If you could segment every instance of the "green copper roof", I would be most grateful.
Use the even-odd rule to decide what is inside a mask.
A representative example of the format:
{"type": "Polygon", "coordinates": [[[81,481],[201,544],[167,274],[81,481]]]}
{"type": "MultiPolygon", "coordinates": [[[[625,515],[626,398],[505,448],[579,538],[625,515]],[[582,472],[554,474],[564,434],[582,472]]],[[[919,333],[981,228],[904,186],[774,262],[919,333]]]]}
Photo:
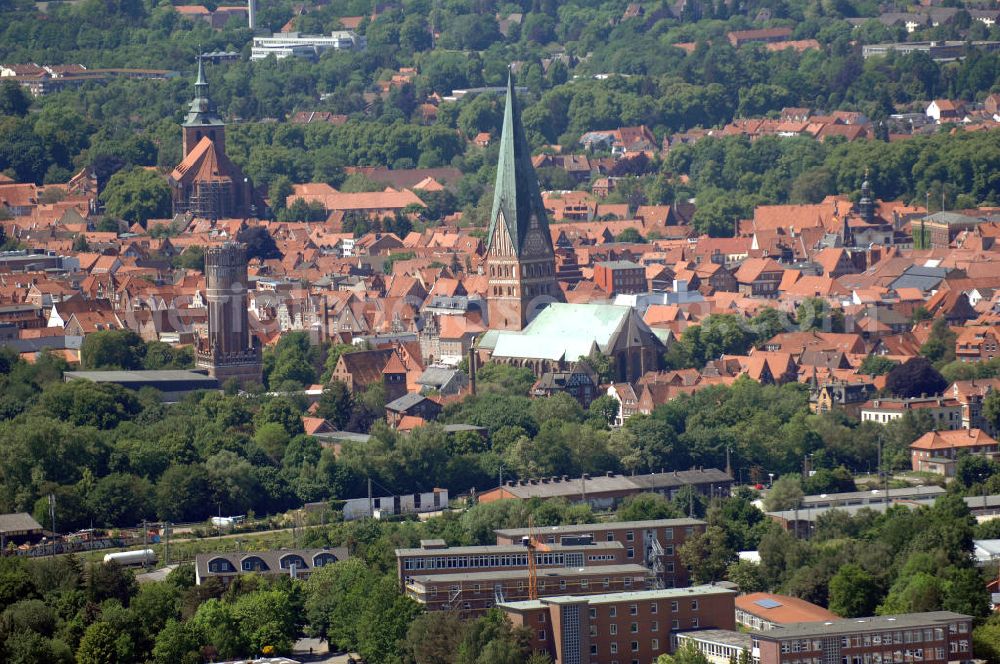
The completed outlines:
{"type": "Polygon", "coordinates": [[[514,247],[519,251],[534,217],[546,237],[549,238],[548,222],[542,201],[535,172],[531,162],[531,155],[520,116],[520,109],[515,92],[514,77],[510,72],[508,80],[503,124],[488,241],[492,242],[499,213],[502,211],[505,224],[514,247]]]}
{"type": "Polygon", "coordinates": [[[197,78],[195,84],[195,97],[190,106],[182,126],[215,126],[224,124],[216,113],[209,97],[207,80],[204,73],[203,60],[199,55],[197,78]]]}
{"type": "Polygon", "coordinates": [[[595,346],[603,352],[607,351],[616,334],[625,324],[633,309],[627,306],[592,304],[552,303],[540,312],[525,329],[519,332],[502,331],[497,334],[493,346],[493,356],[498,357],[524,357],[557,360],[561,358],[571,362],[590,355],[595,346]]]}
{"type": "MultiPolygon", "coordinates": [[[[626,339],[627,343],[655,346],[663,342],[642,320],[631,306],[596,304],[552,303],[546,307],[521,331],[493,331],[496,335],[488,339],[492,346],[494,358],[507,357],[575,361],[581,357],[588,357],[594,349],[607,353],[621,339],[626,339]]],[[[483,335],[480,346],[487,340],[487,335],[483,335]]]]}

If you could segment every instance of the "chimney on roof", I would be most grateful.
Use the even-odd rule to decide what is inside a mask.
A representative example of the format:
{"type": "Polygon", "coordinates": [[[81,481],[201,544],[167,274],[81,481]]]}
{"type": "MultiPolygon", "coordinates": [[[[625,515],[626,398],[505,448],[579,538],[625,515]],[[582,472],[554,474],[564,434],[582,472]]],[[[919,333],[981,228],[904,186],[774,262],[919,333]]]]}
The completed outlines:
{"type": "Polygon", "coordinates": [[[585,473],[581,476],[583,480],[587,480],[591,479],[589,474],[585,473]]]}

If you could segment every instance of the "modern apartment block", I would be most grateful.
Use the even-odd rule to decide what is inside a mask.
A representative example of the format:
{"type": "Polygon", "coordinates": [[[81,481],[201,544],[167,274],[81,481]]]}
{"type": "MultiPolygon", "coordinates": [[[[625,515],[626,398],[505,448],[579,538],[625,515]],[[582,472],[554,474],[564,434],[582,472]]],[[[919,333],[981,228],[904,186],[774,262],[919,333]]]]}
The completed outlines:
{"type": "MultiPolygon", "coordinates": [[[[400,585],[403,589],[416,576],[462,574],[477,572],[523,571],[527,580],[529,549],[523,545],[447,547],[443,540],[422,540],[419,548],[399,549],[395,551],[400,585]]],[[[541,572],[550,568],[580,568],[593,566],[626,565],[625,548],[618,542],[596,542],[588,538],[580,538],[575,542],[567,541],[562,544],[547,546],[547,551],[535,551],[537,569],[541,572]]]]}
{"type": "Polygon", "coordinates": [[[547,545],[557,544],[582,537],[590,537],[596,542],[620,542],[625,549],[625,562],[643,565],[651,571],[658,586],[664,588],[683,587],[690,584],[690,573],[679,559],[679,549],[689,537],[705,531],[706,523],[698,519],[681,518],[568,525],[527,529],[505,529],[496,531],[498,545],[509,545],[518,543],[532,531],[537,541],[547,545]]]}
{"type": "Polygon", "coordinates": [[[296,57],[315,60],[328,50],[364,50],[367,45],[366,38],[351,31],[335,31],[328,35],[308,35],[295,32],[285,33],[276,33],[269,37],[254,37],[251,51],[251,60],[260,60],[272,55],[277,59],[296,57]]]}
{"type": "MultiPolygon", "coordinates": [[[[464,617],[473,617],[502,602],[529,600],[528,570],[504,570],[463,573],[415,575],[406,584],[405,591],[408,596],[425,606],[428,611],[445,610],[459,611],[464,617]]],[[[648,568],[637,564],[547,568],[537,572],[537,593],[539,597],[570,595],[577,596],[646,590],[652,586],[653,576],[648,568]]]]}
{"type": "Polygon", "coordinates": [[[710,585],[678,589],[666,589],[584,596],[564,596],[517,602],[507,602],[497,605],[516,625],[531,629],[533,650],[547,652],[556,664],[649,664],[659,656],[674,651],[673,636],[680,631],[706,628],[734,630],[734,591],[721,586],[710,585]]]}
{"type": "Polygon", "coordinates": [[[972,620],[971,616],[945,611],[931,612],[790,625],[763,632],[753,633],[753,659],[760,664],[897,664],[919,662],[943,662],[972,660],[971,642],[972,620]]]}

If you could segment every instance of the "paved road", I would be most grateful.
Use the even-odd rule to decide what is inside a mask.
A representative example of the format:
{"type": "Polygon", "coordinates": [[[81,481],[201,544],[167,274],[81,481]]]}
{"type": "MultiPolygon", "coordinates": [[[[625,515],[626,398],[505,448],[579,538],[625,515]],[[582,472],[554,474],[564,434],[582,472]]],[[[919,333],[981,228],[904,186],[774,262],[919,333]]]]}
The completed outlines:
{"type": "Polygon", "coordinates": [[[177,563],[149,572],[136,574],[135,578],[138,583],[156,582],[165,580],[169,573],[178,567],[177,563]]]}
{"type": "MultiPolygon", "coordinates": [[[[329,653],[327,641],[314,638],[303,638],[294,644],[291,657],[304,663],[317,664],[347,664],[349,658],[352,654],[344,653],[329,653]]],[[[353,654],[355,660],[361,659],[357,654],[353,654]]]]}
{"type": "MultiPolygon", "coordinates": [[[[256,531],[250,531],[226,534],[224,535],[215,535],[199,538],[178,538],[170,537],[170,544],[173,545],[177,543],[192,542],[203,542],[224,539],[228,539],[243,538],[288,532],[290,532],[294,529],[290,527],[281,529],[256,531]]],[[[296,528],[302,531],[303,528],[296,528]]]]}

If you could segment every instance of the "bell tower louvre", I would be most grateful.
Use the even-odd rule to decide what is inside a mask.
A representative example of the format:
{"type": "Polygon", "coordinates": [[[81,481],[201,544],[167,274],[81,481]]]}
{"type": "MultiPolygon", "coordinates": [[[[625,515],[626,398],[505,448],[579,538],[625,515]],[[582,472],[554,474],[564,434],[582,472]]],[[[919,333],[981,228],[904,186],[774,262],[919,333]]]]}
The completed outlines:
{"type": "Polygon", "coordinates": [[[488,322],[491,329],[522,330],[548,303],[565,301],[556,277],[554,251],[548,223],[521,118],[513,74],[509,73],[494,195],[487,240],[485,265],[488,278],[488,322]]]}

